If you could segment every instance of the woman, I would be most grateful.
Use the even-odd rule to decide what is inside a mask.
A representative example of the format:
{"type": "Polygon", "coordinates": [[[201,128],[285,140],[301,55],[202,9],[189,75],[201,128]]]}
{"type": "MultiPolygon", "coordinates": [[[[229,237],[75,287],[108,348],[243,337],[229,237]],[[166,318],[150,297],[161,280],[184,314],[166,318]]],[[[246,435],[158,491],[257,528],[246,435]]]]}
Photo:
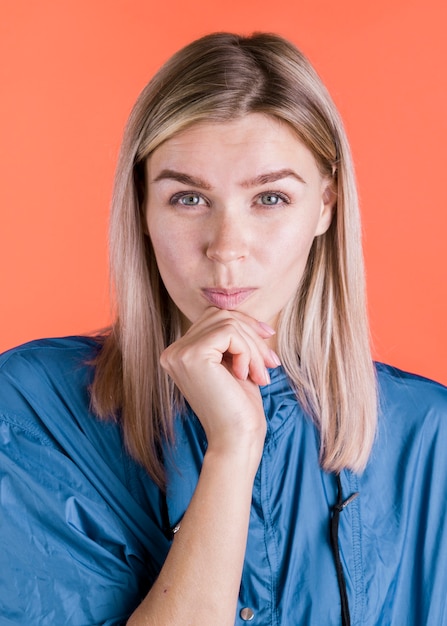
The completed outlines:
{"type": "Polygon", "coordinates": [[[447,624],[445,593],[447,459],[445,453],[447,390],[440,385],[372,362],[369,349],[356,192],[348,144],[334,105],[310,64],[292,45],[277,36],[214,34],[192,43],[169,60],[140,95],[128,123],[119,160],[111,220],[111,264],[116,300],[116,320],[106,337],[38,341],[5,354],[1,362],[2,602],[5,624],[217,624],[308,625],[447,624]]]}

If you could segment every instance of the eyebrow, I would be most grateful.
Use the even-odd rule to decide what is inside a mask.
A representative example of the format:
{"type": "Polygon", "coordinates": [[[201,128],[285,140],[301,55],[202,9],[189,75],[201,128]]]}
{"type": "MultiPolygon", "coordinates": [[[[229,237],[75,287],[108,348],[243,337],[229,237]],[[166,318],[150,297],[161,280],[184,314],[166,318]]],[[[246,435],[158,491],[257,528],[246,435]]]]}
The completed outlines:
{"type": "MultiPolygon", "coordinates": [[[[240,183],[240,186],[244,188],[250,188],[277,181],[289,177],[293,177],[302,183],[306,184],[304,179],[300,175],[290,168],[286,168],[264,173],[240,183]]],[[[207,190],[212,190],[212,186],[203,179],[170,169],[163,169],[152,182],[157,182],[163,180],[174,180],[183,184],[207,190]]]]}
{"type": "Polygon", "coordinates": [[[184,173],[169,169],[163,169],[160,173],[152,182],[157,182],[163,180],[173,180],[189,186],[196,187],[207,190],[211,190],[212,186],[201,178],[195,177],[184,173]]]}
{"type": "Polygon", "coordinates": [[[293,170],[289,168],[286,168],[278,170],[269,172],[261,174],[251,179],[242,182],[241,186],[245,188],[249,188],[254,187],[265,184],[275,182],[282,179],[289,177],[293,177],[300,182],[305,184],[305,180],[297,173],[293,170]]]}

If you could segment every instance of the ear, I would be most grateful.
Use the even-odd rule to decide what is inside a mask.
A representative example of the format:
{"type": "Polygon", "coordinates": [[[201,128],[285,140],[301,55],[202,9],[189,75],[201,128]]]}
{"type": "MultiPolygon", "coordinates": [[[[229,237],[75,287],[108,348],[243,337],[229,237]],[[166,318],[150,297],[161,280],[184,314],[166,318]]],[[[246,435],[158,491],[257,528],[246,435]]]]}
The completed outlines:
{"type": "Polygon", "coordinates": [[[334,185],[334,179],[325,179],[322,184],[321,210],[315,234],[316,236],[324,234],[330,226],[335,211],[337,196],[334,185]]]}

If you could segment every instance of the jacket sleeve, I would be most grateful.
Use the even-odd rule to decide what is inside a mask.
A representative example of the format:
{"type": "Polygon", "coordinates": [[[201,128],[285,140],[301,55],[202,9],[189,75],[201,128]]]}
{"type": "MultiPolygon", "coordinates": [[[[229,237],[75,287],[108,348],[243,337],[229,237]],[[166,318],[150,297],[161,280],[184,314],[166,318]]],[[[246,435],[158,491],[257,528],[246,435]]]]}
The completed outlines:
{"type": "MultiPolygon", "coordinates": [[[[143,488],[144,479],[123,452],[119,432],[115,425],[101,424],[79,406],[73,415],[75,402],[68,391],[62,393],[56,376],[50,382],[38,371],[39,383],[35,385],[36,365],[29,370],[21,363],[20,374],[10,367],[0,373],[0,590],[1,624],[35,624],[41,626],[63,624],[78,626],[123,624],[148,591],[160,568],[170,545],[162,530],[159,511],[160,495],[150,481],[143,488]]],[[[70,387],[84,388],[71,378],[70,387]]]]}

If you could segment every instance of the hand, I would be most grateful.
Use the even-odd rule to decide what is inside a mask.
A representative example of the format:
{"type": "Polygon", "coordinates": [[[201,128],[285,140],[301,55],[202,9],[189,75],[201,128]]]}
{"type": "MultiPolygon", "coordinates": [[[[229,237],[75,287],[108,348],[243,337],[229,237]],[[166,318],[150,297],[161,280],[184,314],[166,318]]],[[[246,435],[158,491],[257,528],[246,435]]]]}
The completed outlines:
{"type": "Polygon", "coordinates": [[[185,335],[168,347],[161,355],[161,365],[170,375],[200,420],[207,436],[208,450],[232,454],[254,448],[259,461],[265,436],[266,426],[259,386],[270,383],[266,367],[275,367],[280,363],[277,355],[270,350],[266,342],[275,333],[269,327],[238,311],[229,311],[210,307],[199,320],[192,325],[185,335]]]}

